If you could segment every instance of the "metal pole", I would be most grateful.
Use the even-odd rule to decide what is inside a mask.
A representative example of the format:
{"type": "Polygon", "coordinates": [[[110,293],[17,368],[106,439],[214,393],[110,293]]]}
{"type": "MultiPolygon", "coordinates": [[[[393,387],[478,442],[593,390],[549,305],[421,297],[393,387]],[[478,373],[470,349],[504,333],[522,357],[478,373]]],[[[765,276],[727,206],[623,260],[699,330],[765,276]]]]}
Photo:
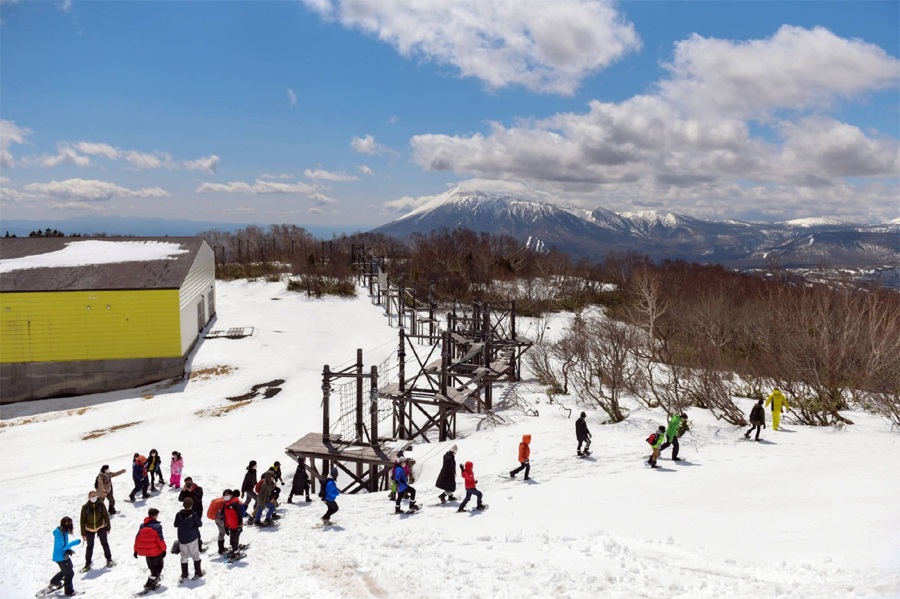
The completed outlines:
{"type": "Polygon", "coordinates": [[[322,386],[323,396],[323,432],[322,436],[325,441],[330,440],[330,410],[329,406],[330,402],[330,370],[329,365],[326,364],[323,369],[323,382],[322,386]]]}
{"type": "Polygon", "coordinates": [[[404,329],[400,326],[399,333],[399,343],[397,355],[398,357],[398,364],[399,372],[398,376],[399,380],[399,390],[402,394],[406,390],[405,381],[405,334],[404,329]]]}
{"type": "Polygon", "coordinates": [[[362,442],[364,425],[363,414],[363,369],[363,350],[359,347],[357,351],[356,374],[357,372],[356,382],[357,400],[356,407],[356,442],[362,442]]]}

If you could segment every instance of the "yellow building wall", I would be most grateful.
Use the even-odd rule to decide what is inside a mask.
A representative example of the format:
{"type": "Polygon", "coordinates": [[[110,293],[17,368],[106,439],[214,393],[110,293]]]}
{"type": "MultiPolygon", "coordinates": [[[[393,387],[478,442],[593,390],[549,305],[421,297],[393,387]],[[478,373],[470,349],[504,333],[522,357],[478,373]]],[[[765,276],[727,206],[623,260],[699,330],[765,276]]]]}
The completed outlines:
{"type": "Polygon", "coordinates": [[[0,363],[69,361],[172,357],[180,357],[179,290],[140,290],[4,293],[0,294],[0,363]]]}

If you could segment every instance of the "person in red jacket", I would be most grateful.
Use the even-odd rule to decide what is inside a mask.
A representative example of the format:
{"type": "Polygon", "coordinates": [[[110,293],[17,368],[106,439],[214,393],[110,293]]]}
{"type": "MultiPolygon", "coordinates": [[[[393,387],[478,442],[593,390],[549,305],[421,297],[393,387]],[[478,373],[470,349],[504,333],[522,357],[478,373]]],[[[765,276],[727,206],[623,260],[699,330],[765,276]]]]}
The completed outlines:
{"type": "Polygon", "coordinates": [[[158,521],[159,510],[151,508],[139,529],[135,539],[134,548],[134,557],[144,556],[150,571],[150,575],[144,586],[145,590],[153,591],[159,586],[161,573],[163,569],[167,546],[164,539],[162,527],[158,521]]]}
{"type": "Polygon", "coordinates": [[[510,472],[510,477],[515,478],[516,474],[523,470],[525,471],[524,480],[530,480],[530,447],[531,435],[527,434],[522,436],[522,441],[519,445],[518,456],[518,461],[520,462],[520,466],[510,472]]]}
{"type": "Polygon", "coordinates": [[[481,510],[485,509],[486,505],[482,503],[482,493],[476,487],[477,481],[475,478],[473,470],[473,463],[469,461],[464,466],[460,466],[462,472],[461,474],[463,479],[466,492],[465,498],[456,512],[465,512],[465,507],[472,496],[475,495],[477,499],[476,509],[481,510]]]}
{"type": "Polygon", "coordinates": [[[240,491],[234,489],[231,494],[222,494],[225,501],[223,506],[224,518],[226,532],[229,536],[231,548],[228,554],[229,559],[237,559],[240,553],[240,547],[239,540],[242,530],[243,518],[245,514],[245,509],[240,500],[240,491]]]}

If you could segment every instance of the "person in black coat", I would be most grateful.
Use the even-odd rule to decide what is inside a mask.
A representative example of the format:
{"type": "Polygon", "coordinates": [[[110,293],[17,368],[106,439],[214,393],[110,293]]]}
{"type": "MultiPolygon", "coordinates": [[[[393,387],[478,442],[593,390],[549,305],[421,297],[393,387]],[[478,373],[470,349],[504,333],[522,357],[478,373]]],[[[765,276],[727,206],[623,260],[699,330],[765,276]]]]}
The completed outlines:
{"type": "Polygon", "coordinates": [[[447,500],[454,501],[457,499],[453,494],[456,489],[456,462],[455,457],[457,450],[457,445],[453,444],[444,456],[442,468],[437,478],[435,486],[443,491],[439,496],[441,503],[446,503],[447,500]]]}
{"type": "Polygon", "coordinates": [[[192,497],[186,497],[183,501],[183,509],[176,514],[174,525],[177,530],[178,542],[180,547],[181,575],[180,583],[189,578],[189,561],[193,560],[194,566],[195,578],[200,578],[206,573],[201,569],[200,546],[200,528],[202,524],[202,516],[195,511],[192,497]]]}
{"type": "Polygon", "coordinates": [[[750,415],[750,420],[751,428],[744,434],[745,438],[749,438],[754,429],[756,430],[755,440],[759,441],[760,430],[765,426],[765,411],[763,405],[763,400],[759,399],[756,405],[752,409],[750,415]]]}
{"type": "Polygon", "coordinates": [[[247,496],[243,504],[245,508],[249,505],[250,501],[258,499],[255,491],[255,487],[257,482],[257,471],[256,473],[257,463],[255,460],[251,460],[248,464],[241,488],[241,496],[247,496]]]}
{"type": "Polygon", "coordinates": [[[292,498],[295,494],[299,496],[304,495],[306,502],[311,502],[309,493],[310,491],[309,477],[306,468],[305,458],[300,458],[298,465],[292,480],[292,486],[287,501],[288,503],[292,503],[292,498]]]}
{"type": "Polygon", "coordinates": [[[583,411],[575,422],[575,438],[578,439],[578,455],[591,455],[591,431],[588,430],[587,423],[587,415],[583,411]],[[581,445],[584,442],[584,449],[582,452],[581,445]]]}
{"type": "MultiPolygon", "coordinates": [[[[183,502],[189,497],[192,501],[192,510],[202,521],[203,515],[203,506],[202,502],[203,496],[203,489],[194,483],[192,477],[186,477],[184,480],[184,486],[178,497],[179,501],[183,502]]],[[[201,552],[204,551],[202,543],[202,538],[197,542],[201,552]]],[[[198,538],[200,536],[198,530],[198,538]]]]}
{"type": "Polygon", "coordinates": [[[577,455],[590,455],[591,434],[586,423],[586,412],[581,412],[580,416],[576,421],[575,425],[576,433],[576,437],[578,442],[577,449],[577,455]],[[586,445],[582,451],[582,446],[583,442],[586,445]]]}

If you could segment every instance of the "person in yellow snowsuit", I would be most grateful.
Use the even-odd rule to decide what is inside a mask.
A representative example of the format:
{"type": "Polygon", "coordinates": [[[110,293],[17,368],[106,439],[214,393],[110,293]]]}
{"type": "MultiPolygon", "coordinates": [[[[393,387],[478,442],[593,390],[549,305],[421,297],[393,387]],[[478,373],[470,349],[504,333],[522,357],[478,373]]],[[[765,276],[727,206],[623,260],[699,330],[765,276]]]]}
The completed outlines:
{"type": "Polygon", "coordinates": [[[773,430],[778,430],[782,411],[791,408],[786,397],[778,388],[774,388],[772,393],[768,397],[765,403],[765,407],[772,406],[772,425],[773,430]]]}

